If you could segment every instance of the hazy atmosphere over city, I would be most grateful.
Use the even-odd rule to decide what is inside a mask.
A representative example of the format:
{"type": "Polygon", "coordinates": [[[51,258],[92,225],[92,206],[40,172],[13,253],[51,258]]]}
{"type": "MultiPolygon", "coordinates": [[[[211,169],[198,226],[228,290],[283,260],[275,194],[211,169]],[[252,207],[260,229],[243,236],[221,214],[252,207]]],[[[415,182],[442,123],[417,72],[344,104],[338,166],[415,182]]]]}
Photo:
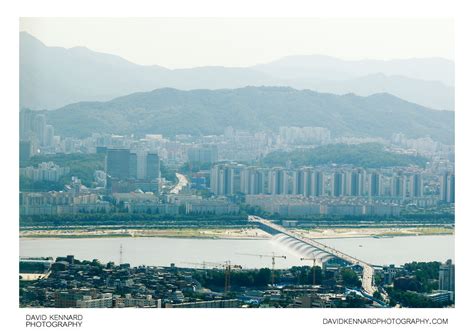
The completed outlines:
{"type": "Polygon", "coordinates": [[[209,18],[21,18],[20,23],[20,114],[20,199],[20,308],[453,308],[455,301],[454,267],[455,185],[454,20],[447,19],[209,18]]]}

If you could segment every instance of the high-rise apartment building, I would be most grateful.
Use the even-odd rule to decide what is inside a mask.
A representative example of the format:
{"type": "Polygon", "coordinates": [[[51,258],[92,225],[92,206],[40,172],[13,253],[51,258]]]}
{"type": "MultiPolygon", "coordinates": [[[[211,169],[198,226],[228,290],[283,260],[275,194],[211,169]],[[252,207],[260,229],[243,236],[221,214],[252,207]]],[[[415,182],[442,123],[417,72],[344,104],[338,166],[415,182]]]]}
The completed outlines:
{"type": "Polygon", "coordinates": [[[34,111],[25,109],[20,111],[20,140],[26,141],[30,141],[32,144],[35,143],[35,146],[50,147],[54,146],[54,129],[52,125],[46,124],[46,117],[44,114],[34,111]]]}
{"type": "Polygon", "coordinates": [[[347,196],[361,196],[364,194],[365,172],[362,170],[350,170],[352,171],[347,171],[344,176],[345,176],[345,190],[344,194],[347,196]]]}
{"type": "Polygon", "coordinates": [[[242,171],[244,170],[244,166],[239,164],[231,163],[226,164],[222,164],[214,165],[211,170],[211,192],[217,195],[225,195],[229,196],[241,192],[241,183],[245,183],[241,179],[246,174],[242,171]]]}
{"type": "Polygon", "coordinates": [[[392,197],[405,198],[407,189],[406,186],[407,181],[406,176],[401,174],[402,173],[398,173],[393,175],[391,179],[390,190],[390,194],[392,197]]]}
{"type": "Polygon", "coordinates": [[[54,127],[51,125],[46,125],[43,139],[43,145],[47,147],[53,147],[54,145],[54,127]]]}
{"type": "Polygon", "coordinates": [[[313,170],[311,174],[311,185],[310,196],[323,196],[325,192],[324,179],[324,175],[323,171],[313,170]]]}
{"type": "Polygon", "coordinates": [[[423,197],[423,179],[421,174],[417,173],[415,174],[410,175],[409,180],[409,197],[423,197]]]}
{"type": "Polygon", "coordinates": [[[309,168],[302,168],[295,171],[291,172],[292,178],[292,194],[297,195],[301,195],[308,196],[308,195],[310,191],[310,185],[311,187],[310,181],[311,169],[309,168]]]}
{"type": "Polygon", "coordinates": [[[440,181],[440,198],[439,196],[440,201],[447,203],[454,203],[455,201],[455,176],[452,174],[447,172],[442,175],[441,175],[439,179],[440,181]]]}
{"type": "Polygon", "coordinates": [[[258,194],[262,194],[266,193],[266,183],[267,175],[266,170],[254,167],[249,167],[243,169],[241,173],[241,191],[245,194],[252,194],[250,195],[258,194]]]}
{"type": "Polygon", "coordinates": [[[285,195],[289,193],[289,172],[284,169],[280,167],[275,167],[277,168],[272,168],[269,172],[269,192],[274,195],[285,195]]]}
{"type": "Polygon", "coordinates": [[[440,265],[439,272],[439,290],[453,291],[454,293],[455,285],[455,266],[452,262],[452,260],[447,260],[446,263],[440,265]]]}
{"type": "Polygon", "coordinates": [[[368,191],[369,197],[377,197],[382,195],[382,177],[381,173],[373,172],[369,174],[368,179],[368,191]]]}
{"type": "Polygon", "coordinates": [[[344,183],[344,173],[340,171],[338,171],[333,173],[331,183],[332,187],[331,188],[331,195],[335,197],[339,197],[344,195],[345,184],[344,183]]]}

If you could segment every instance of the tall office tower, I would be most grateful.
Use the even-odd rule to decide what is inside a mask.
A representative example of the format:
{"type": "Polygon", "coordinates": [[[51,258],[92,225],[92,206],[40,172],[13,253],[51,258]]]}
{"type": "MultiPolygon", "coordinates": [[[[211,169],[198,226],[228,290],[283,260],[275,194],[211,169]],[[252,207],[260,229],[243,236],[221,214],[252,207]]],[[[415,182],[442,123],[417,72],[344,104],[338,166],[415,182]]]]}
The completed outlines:
{"type": "Polygon", "coordinates": [[[364,188],[365,174],[363,170],[355,170],[351,171],[347,171],[345,174],[345,195],[348,196],[362,196],[364,192],[364,188]]]}
{"type": "Polygon", "coordinates": [[[451,262],[453,261],[449,259],[445,263],[440,265],[439,270],[439,290],[453,291],[454,293],[455,285],[455,265],[451,262]]]}
{"type": "Polygon", "coordinates": [[[455,176],[450,173],[446,172],[444,174],[440,176],[440,201],[447,203],[454,203],[455,199],[455,176]]]}
{"type": "Polygon", "coordinates": [[[136,154],[136,178],[139,180],[145,180],[147,175],[147,153],[143,151],[137,151],[136,154]]]}
{"type": "Polygon", "coordinates": [[[423,184],[422,175],[418,173],[416,174],[411,174],[409,180],[410,180],[409,195],[411,197],[422,197],[423,195],[423,184]]]}
{"type": "Polygon", "coordinates": [[[129,178],[130,174],[130,149],[107,149],[105,165],[106,172],[109,177],[121,179],[125,179],[129,178]]]}
{"type": "Polygon", "coordinates": [[[392,197],[405,198],[406,194],[406,176],[401,174],[402,173],[397,173],[392,176],[390,194],[392,197]]]}
{"type": "Polygon", "coordinates": [[[310,181],[311,185],[310,190],[310,195],[308,196],[323,196],[324,194],[325,189],[324,184],[324,174],[322,171],[314,170],[311,173],[311,177],[310,181]]]}
{"type": "Polygon", "coordinates": [[[137,153],[133,152],[131,152],[129,158],[129,178],[133,179],[137,179],[137,153]]]}
{"type": "Polygon", "coordinates": [[[276,168],[271,169],[269,173],[270,189],[270,193],[274,195],[277,195],[288,194],[289,182],[289,176],[287,171],[280,167],[276,167],[276,168]]]}
{"type": "Polygon", "coordinates": [[[332,176],[332,184],[331,195],[337,197],[343,196],[344,192],[344,173],[342,172],[334,172],[332,176]]]}
{"type": "Polygon", "coordinates": [[[368,190],[369,196],[370,197],[377,197],[382,195],[382,175],[376,172],[373,172],[369,174],[368,190]]]}
{"type": "Polygon", "coordinates": [[[161,177],[160,168],[160,160],[158,154],[154,153],[148,153],[146,157],[146,179],[149,180],[153,180],[157,179],[161,177]]]}

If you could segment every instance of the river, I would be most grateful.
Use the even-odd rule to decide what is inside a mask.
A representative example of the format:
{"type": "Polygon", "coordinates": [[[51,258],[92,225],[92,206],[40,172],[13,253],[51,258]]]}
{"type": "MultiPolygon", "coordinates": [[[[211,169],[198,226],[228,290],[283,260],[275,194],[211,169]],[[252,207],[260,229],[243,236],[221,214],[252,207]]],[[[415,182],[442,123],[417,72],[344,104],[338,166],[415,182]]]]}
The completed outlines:
{"type": "MultiPolygon", "coordinates": [[[[245,255],[240,253],[261,254],[271,255],[273,251],[276,255],[287,255],[286,259],[276,258],[276,268],[286,268],[296,265],[310,265],[310,262],[301,262],[300,258],[304,255],[280,243],[276,238],[264,240],[174,238],[157,237],[147,238],[138,238],[126,237],[119,238],[20,238],[20,256],[50,256],[54,257],[72,254],[78,259],[88,260],[97,259],[103,262],[113,261],[118,264],[120,260],[120,251],[122,247],[122,263],[129,263],[134,266],[141,265],[148,265],[169,266],[171,262],[179,266],[194,266],[188,263],[213,262],[221,262],[229,260],[246,268],[271,267],[271,258],[245,255]]],[[[449,259],[454,259],[454,235],[439,235],[437,236],[416,236],[385,238],[356,238],[320,239],[319,241],[367,262],[380,265],[391,264],[399,265],[413,261],[445,261],[449,259]]]]}

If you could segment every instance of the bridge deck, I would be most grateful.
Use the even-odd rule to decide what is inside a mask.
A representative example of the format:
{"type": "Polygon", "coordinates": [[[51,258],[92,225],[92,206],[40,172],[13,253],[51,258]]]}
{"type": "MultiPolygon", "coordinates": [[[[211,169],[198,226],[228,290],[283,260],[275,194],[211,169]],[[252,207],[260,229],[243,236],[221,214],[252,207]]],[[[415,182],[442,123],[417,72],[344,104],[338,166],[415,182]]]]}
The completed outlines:
{"type": "Polygon", "coordinates": [[[368,294],[372,295],[376,290],[373,284],[374,269],[371,265],[352,256],[339,251],[336,249],[314,240],[304,237],[297,233],[290,231],[279,225],[275,224],[270,221],[257,216],[249,216],[249,221],[258,223],[264,226],[268,229],[270,229],[288,236],[334,256],[354,265],[359,265],[363,268],[362,287],[368,294]]]}

